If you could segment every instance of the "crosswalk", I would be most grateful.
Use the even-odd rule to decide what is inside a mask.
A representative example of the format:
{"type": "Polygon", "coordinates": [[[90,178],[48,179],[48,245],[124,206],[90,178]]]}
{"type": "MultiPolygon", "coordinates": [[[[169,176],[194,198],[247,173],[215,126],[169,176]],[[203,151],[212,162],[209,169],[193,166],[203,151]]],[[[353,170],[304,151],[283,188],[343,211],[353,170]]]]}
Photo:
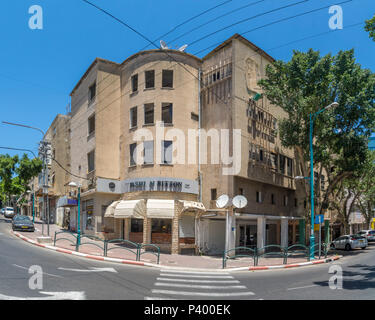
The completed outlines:
{"type": "Polygon", "coordinates": [[[255,299],[255,292],[249,291],[246,286],[241,284],[239,280],[236,280],[230,273],[206,272],[184,271],[160,269],[160,273],[155,282],[150,296],[144,298],[147,300],[177,300],[181,299],[186,300],[193,300],[197,299],[201,300],[220,299],[255,299]]]}

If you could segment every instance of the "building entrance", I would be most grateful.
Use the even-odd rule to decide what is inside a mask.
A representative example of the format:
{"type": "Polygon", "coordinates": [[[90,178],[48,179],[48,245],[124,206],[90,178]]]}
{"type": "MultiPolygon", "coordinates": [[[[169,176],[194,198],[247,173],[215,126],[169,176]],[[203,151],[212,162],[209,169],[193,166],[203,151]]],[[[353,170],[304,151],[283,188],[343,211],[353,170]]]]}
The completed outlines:
{"type": "Polygon", "coordinates": [[[246,224],[243,224],[239,225],[239,246],[243,246],[252,248],[256,248],[257,244],[257,226],[255,225],[246,224]]]}

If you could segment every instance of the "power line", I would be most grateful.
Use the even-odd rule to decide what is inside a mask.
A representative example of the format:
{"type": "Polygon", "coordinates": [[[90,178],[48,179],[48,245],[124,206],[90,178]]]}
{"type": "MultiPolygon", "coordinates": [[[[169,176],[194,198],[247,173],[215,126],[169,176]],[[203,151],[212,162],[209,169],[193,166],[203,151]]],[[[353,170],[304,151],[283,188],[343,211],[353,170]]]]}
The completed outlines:
{"type": "Polygon", "coordinates": [[[281,7],[264,12],[245,19],[239,21],[224,27],[216,31],[206,35],[190,43],[189,46],[191,46],[215,34],[230,28],[237,25],[251,20],[265,15],[291,7],[310,1],[308,0],[303,0],[298,2],[294,3],[281,7]]]}
{"type": "MultiPolygon", "coordinates": [[[[207,13],[213,10],[230,2],[234,0],[228,0],[217,5],[202,12],[188,19],[176,26],[166,33],[158,37],[159,38],[153,41],[158,41],[156,40],[161,39],[166,36],[173,32],[180,27],[185,24],[207,13]]],[[[150,45],[148,45],[146,46],[139,51],[141,51],[148,47],[150,45]]]]}
{"type": "Polygon", "coordinates": [[[238,8],[230,11],[218,17],[216,17],[212,19],[207,22],[200,25],[188,31],[177,37],[172,40],[169,41],[169,43],[173,43],[177,40],[201,28],[202,27],[207,25],[213,22],[216,22],[217,20],[229,15],[233,13],[246,8],[257,4],[263,2],[267,0],[261,0],[259,1],[248,3],[248,4],[238,8]]]}
{"type": "Polygon", "coordinates": [[[56,162],[58,166],[70,175],[71,175],[75,177],[87,180],[91,180],[92,179],[87,179],[89,178],[79,176],[72,173],[65,168],[54,158],[51,159],[56,162]]]}
{"type": "MultiPolygon", "coordinates": [[[[305,12],[298,14],[285,18],[277,20],[249,30],[241,33],[240,35],[243,35],[272,25],[298,17],[313,13],[330,7],[333,5],[329,5],[305,12]]],[[[195,53],[193,54],[195,55],[199,54],[213,47],[215,47],[222,43],[221,41],[210,46],[195,53]]],[[[343,4],[354,1],[352,0],[348,0],[341,2],[334,5],[339,5],[343,4]]]]}

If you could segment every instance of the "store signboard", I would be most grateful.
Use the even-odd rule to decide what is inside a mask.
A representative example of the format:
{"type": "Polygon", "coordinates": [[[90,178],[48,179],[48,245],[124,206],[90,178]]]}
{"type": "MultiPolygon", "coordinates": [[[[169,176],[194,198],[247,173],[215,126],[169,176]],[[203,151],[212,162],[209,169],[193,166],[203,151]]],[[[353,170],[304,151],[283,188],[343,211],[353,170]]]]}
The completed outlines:
{"type": "Polygon", "coordinates": [[[107,179],[97,178],[97,191],[101,192],[119,194],[131,192],[148,191],[181,192],[194,194],[198,194],[198,185],[197,181],[192,180],[172,178],[156,177],[148,177],[142,178],[129,179],[121,181],[116,181],[107,179]]]}

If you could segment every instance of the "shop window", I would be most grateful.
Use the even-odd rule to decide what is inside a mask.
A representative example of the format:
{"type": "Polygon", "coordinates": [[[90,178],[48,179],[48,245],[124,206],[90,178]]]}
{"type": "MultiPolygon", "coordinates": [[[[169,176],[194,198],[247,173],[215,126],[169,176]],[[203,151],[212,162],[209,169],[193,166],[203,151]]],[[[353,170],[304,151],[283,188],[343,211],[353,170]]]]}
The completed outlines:
{"type": "Polygon", "coordinates": [[[143,219],[131,219],[131,228],[130,232],[143,232],[143,221],[144,223],[143,219]]]}
{"type": "Polygon", "coordinates": [[[134,92],[138,91],[138,74],[136,74],[131,77],[132,92],[134,92]]]}
{"type": "Polygon", "coordinates": [[[152,233],[162,233],[171,234],[172,228],[172,220],[170,219],[152,219],[152,233]]]}
{"type": "Polygon", "coordinates": [[[154,105],[153,103],[149,103],[144,105],[144,124],[154,124],[154,105]]]}
{"type": "Polygon", "coordinates": [[[162,122],[164,122],[166,124],[172,124],[173,122],[173,104],[171,103],[162,103],[162,122]]]}
{"type": "Polygon", "coordinates": [[[137,126],[137,107],[132,107],[130,110],[130,128],[138,127],[137,126]]]}
{"type": "Polygon", "coordinates": [[[155,71],[153,70],[148,70],[150,71],[145,71],[145,87],[146,89],[150,88],[154,88],[155,86],[155,71]]]}
{"type": "Polygon", "coordinates": [[[165,88],[173,88],[173,70],[163,70],[162,73],[162,87],[165,88]]]}

